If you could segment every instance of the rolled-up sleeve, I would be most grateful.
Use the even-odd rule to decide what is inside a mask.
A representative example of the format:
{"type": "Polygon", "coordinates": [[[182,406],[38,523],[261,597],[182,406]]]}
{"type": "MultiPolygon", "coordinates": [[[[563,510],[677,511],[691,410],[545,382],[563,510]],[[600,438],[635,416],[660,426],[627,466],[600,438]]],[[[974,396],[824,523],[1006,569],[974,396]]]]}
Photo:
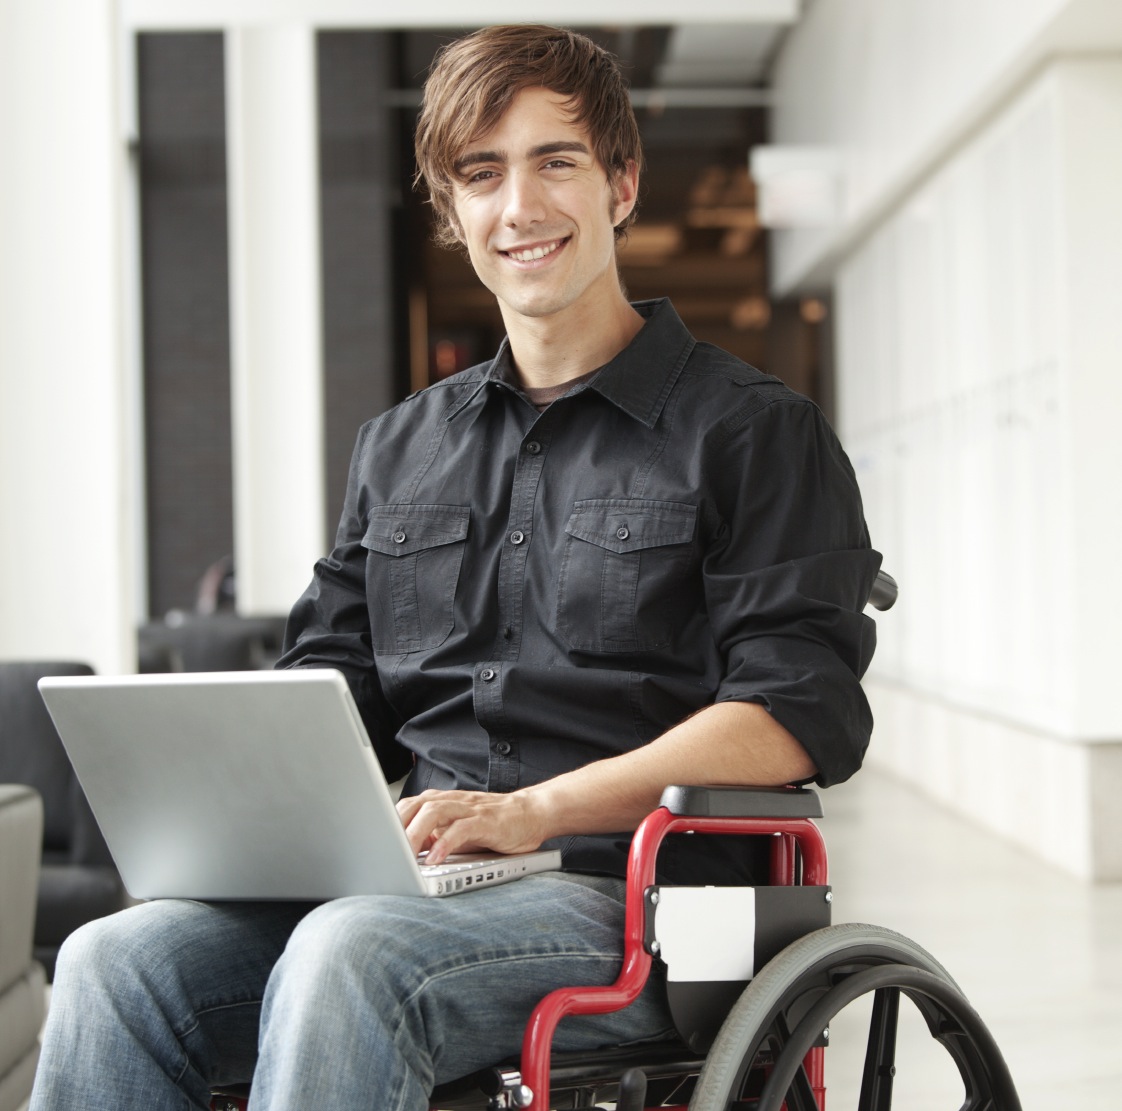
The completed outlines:
{"type": "Polygon", "coordinates": [[[818,407],[788,395],[777,400],[755,398],[726,420],[718,526],[703,565],[707,605],[725,668],[716,701],[759,702],[803,745],[818,769],[817,782],[823,786],[844,780],[859,768],[871,734],[872,716],[860,683],[875,648],[875,622],[862,612],[880,563],[880,554],[871,549],[857,484],[849,461],[818,407]]]}

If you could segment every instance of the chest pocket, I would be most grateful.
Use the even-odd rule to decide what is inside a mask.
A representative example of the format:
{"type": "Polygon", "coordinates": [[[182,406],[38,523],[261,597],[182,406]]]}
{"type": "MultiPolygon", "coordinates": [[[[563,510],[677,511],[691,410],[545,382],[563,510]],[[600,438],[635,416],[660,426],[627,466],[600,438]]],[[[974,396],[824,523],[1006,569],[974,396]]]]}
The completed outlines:
{"type": "Polygon", "coordinates": [[[368,516],[367,530],[361,544],[367,549],[366,570],[367,594],[374,651],[379,654],[399,654],[435,648],[449,636],[454,626],[454,603],[470,520],[470,506],[402,504],[373,507],[368,516]]]}
{"type": "Polygon", "coordinates": [[[666,646],[696,605],[699,591],[696,570],[696,505],[640,499],[595,499],[575,502],[568,522],[558,590],[558,630],[573,649],[601,653],[647,651],[666,646]]]}

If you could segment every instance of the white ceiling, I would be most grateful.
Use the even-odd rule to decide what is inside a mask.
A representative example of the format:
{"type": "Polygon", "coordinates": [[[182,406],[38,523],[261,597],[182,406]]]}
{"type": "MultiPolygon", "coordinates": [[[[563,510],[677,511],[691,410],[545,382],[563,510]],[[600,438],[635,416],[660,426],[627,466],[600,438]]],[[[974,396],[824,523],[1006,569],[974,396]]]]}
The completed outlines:
{"type": "MultiPolygon", "coordinates": [[[[528,16],[525,0],[474,0],[469,17],[461,0],[420,0],[407,6],[380,0],[121,0],[122,23],[128,30],[211,29],[298,21],[324,28],[389,29],[480,26],[495,23],[526,21],[528,16]]],[[[646,0],[639,6],[632,0],[538,0],[532,13],[533,20],[571,25],[675,25],[683,22],[683,0],[646,0]]],[[[690,24],[747,24],[784,25],[797,21],[804,0],[689,0],[688,13],[690,24]]]]}
{"type": "Polygon", "coordinates": [[[692,24],[675,26],[671,33],[664,61],[658,70],[656,84],[660,86],[681,87],[739,86],[760,84],[767,78],[771,60],[786,23],[741,23],[728,24],[692,24]]]}

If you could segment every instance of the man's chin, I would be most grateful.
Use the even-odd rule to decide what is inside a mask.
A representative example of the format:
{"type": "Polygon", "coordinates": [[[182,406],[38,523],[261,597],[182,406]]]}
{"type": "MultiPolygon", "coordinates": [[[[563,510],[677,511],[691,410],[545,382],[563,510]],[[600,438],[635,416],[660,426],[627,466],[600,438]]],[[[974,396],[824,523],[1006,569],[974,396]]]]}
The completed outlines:
{"type": "Polygon", "coordinates": [[[511,316],[525,319],[542,320],[554,316],[570,306],[565,298],[544,295],[539,297],[527,296],[512,298],[497,297],[505,320],[511,316]]]}

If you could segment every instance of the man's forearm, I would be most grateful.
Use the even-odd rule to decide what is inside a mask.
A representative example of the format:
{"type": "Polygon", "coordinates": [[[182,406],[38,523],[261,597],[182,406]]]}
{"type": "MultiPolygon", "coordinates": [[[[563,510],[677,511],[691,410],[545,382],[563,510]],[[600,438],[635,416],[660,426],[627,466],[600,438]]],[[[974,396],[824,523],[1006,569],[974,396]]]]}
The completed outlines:
{"type": "Polygon", "coordinates": [[[430,791],[399,801],[398,808],[415,850],[429,849],[433,863],[450,853],[486,849],[503,852],[530,851],[554,836],[630,831],[656,806],[667,784],[779,785],[813,776],[817,770],[800,743],[761,706],[730,701],[707,707],[645,746],[625,754],[595,762],[542,783],[507,794],[463,791],[430,791]]]}
{"type": "Polygon", "coordinates": [[[817,770],[801,744],[759,704],[725,702],[706,707],[649,744],[624,755],[596,762],[523,790],[549,837],[577,833],[613,832],[633,829],[656,805],[667,784],[708,784],[772,786],[812,777],[817,770]]]}

